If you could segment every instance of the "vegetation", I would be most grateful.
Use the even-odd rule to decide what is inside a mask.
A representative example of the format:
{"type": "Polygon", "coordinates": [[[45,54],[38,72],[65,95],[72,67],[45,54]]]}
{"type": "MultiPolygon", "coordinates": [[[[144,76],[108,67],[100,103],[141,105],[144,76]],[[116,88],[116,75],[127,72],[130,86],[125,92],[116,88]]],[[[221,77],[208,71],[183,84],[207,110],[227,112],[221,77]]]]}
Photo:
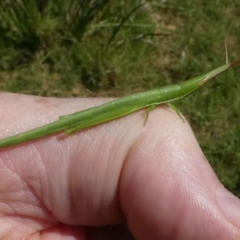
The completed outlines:
{"type": "MultiPolygon", "coordinates": [[[[120,96],[161,86],[180,82],[210,70],[225,63],[224,39],[227,41],[230,61],[239,58],[240,48],[239,22],[240,4],[239,0],[227,1],[184,0],[180,1],[174,0],[157,1],[151,0],[140,1],[134,0],[123,1],[103,0],[62,1],[58,0],[17,0],[13,1],[4,0],[0,2],[0,84],[1,90],[6,91],[45,96],[65,97],[82,96],[120,96]]],[[[240,86],[239,82],[240,74],[240,67],[235,68],[220,76],[206,87],[185,99],[175,104],[189,120],[204,151],[224,185],[240,197],[240,86]]]]}

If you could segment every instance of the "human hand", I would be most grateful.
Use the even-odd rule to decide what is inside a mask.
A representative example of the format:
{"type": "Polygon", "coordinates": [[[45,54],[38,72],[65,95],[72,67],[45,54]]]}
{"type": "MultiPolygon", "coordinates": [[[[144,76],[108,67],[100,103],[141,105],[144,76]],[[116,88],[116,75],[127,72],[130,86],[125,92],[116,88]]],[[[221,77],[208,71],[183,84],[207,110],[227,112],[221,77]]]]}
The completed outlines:
{"type": "MultiPolygon", "coordinates": [[[[78,240],[93,239],[132,239],[130,231],[136,240],[152,239],[238,239],[240,235],[240,200],[224,189],[201,151],[187,122],[183,122],[176,113],[167,108],[159,107],[150,113],[146,127],[144,121],[146,112],[142,110],[120,119],[68,135],[62,133],[49,136],[29,142],[0,150],[0,180],[1,184],[0,197],[0,239],[53,239],[60,240],[74,239],[78,240]],[[126,223],[129,229],[125,228],[126,223]]],[[[14,94],[1,93],[0,98],[0,134],[1,138],[31,129],[57,119],[57,117],[78,111],[102,103],[107,100],[89,99],[57,99],[36,97],[14,94]]]]}

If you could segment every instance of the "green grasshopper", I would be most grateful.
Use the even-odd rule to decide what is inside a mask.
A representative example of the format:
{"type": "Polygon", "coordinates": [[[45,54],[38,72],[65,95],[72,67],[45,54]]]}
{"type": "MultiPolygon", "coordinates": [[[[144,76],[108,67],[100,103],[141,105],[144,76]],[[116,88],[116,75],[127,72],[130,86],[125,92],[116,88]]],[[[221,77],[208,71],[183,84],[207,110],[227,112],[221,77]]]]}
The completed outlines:
{"type": "Polygon", "coordinates": [[[226,64],[204,74],[178,84],[162,87],[156,89],[138,93],[111,101],[107,103],[65,116],[62,116],[56,121],[34,129],[0,140],[0,148],[10,146],[46,136],[55,133],[63,131],[67,134],[70,134],[83,129],[117,119],[132,113],[143,108],[147,108],[147,115],[150,110],[161,104],[168,103],[168,104],[174,101],[185,97],[196,90],[219,74],[240,63],[240,59],[234,62],[226,64]]]}

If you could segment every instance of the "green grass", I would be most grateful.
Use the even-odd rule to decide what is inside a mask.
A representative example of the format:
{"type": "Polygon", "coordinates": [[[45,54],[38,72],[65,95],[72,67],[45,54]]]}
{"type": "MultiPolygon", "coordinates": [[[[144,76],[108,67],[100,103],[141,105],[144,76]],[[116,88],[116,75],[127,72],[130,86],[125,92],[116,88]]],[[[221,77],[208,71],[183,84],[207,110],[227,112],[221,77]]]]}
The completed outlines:
{"type": "MultiPolygon", "coordinates": [[[[165,85],[181,82],[192,77],[208,71],[225,63],[224,40],[227,41],[230,61],[239,58],[240,48],[239,22],[240,4],[239,0],[228,1],[178,0],[166,1],[147,1],[141,5],[138,0],[120,1],[101,0],[95,1],[82,1],[81,6],[77,0],[67,1],[34,1],[0,1],[0,64],[1,90],[15,92],[45,96],[65,97],[80,96],[120,96],[165,85]]],[[[240,96],[240,67],[236,67],[222,75],[194,94],[175,104],[188,119],[191,124],[204,152],[224,185],[240,197],[240,96]]]]}

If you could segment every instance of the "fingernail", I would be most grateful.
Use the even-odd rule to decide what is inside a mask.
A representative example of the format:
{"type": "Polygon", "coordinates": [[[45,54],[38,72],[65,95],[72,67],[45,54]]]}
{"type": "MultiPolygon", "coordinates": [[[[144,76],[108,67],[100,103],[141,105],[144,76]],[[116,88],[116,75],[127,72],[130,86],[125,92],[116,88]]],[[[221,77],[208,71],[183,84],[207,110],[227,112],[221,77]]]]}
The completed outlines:
{"type": "Polygon", "coordinates": [[[228,219],[238,227],[240,228],[240,199],[239,199],[223,187],[219,187],[217,191],[216,192],[216,196],[220,206],[223,212],[228,219]]]}

